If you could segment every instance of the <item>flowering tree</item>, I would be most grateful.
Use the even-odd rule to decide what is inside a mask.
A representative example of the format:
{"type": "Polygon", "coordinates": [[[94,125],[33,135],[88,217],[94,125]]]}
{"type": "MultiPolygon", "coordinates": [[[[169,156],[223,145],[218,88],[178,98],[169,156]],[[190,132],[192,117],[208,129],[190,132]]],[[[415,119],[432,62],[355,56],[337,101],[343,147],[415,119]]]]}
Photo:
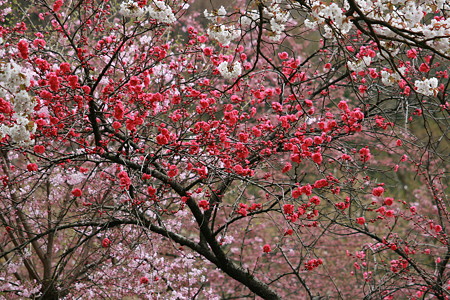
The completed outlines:
{"type": "Polygon", "coordinates": [[[26,297],[47,299],[143,297],[151,299],[227,299],[258,296],[265,299],[298,298],[449,299],[449,219],[446,177],[449,142],[448,66],[450,55],[450,5],[445,1],[343,1],[331,2],[278,0],[237,1],[226,7],[219,5],[200,11],[197,3],[178,0],[114,0],[1,1],[0,60],[1,244],[0,295],[9,299],[26,297]]]}

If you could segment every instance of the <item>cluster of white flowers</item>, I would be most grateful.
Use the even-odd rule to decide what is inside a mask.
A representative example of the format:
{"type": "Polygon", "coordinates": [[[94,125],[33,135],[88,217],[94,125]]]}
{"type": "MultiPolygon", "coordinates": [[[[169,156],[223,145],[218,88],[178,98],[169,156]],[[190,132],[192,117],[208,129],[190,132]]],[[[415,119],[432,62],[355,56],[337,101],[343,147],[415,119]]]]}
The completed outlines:
{"type": "Polygon", "coordinates": [[[384,70],[381,71],[381,79],[383,84],[387,86],[391,86],[397,83],[401,80],[401,75],[403,75],[405,70],[405,68],[403,67],[398,69],[400,73],[400,74],[394,71],[395,72],[391,72],[384,70]]]}
{"type": "MultiPolygon", "coordinates": [[[[416,38],[445,55],[450,55],[450,19],[443,14],[436,13],[450,10],[450,2],[445,0],[429,0],[425,1],[399,0],[356,0],[356,4],[361,11],[367,18],[382,21],[372,24],[372,28],[375,33],[386,36],[396,38],[400,42],[391,42],[392,49],[399,49],[398,44],[408,37],[398,35],[398,30],[405,32],[418,33],[416,38]],[[434,15],[434,18],[430,18],[429,15],[434,15]],[[383,24],[388,23],[389,27],[383,24]]],[[[351,20],[354,16],[348,16],[343,12],[348,12],[350,8],[348,1],[344,0],[341,7],[337,1],[329,1],[325,2],[316,0],[311,5],[312,11],[311,18],[304,21],[305,28],[315,29],[320,25],[323,29],[323,37],[332,39],[337,34],[347,34],[353,26],[351,20]]]]}
{"type": "MultiPolygon", "coordinates": [[[[333,26],[343,34],[345,34],[349,32],[351,28],[351,23],[348,19],[343,13],[341,8],[336,3],[332,3],[328,5],[319,1],[315,1],[312,6],[313,11],[312,15],[317,23],[323,25],[325,29],[325,37],[330,38],[332,37],[332,31],[326,21],[332,21],[333,26]]],[[[309,25],[313,26],[314,25],[311,21],[309,25]]]]}
{"type": "Polygon", "coordinates": [[[15,62],[11,60],[8,64],[0,60],[0,86],[1,84],[0,93],[0,97],[4,98],[6,96],[11,93],[16,93],[23,89],[23,87],[28,87],[30,84],[30,77],[27,73],[22,71],[22,67],[15,62]]]}
{"type": "Polygon", "coordinates": [[[316,21],[312,21],[308,19],[305,19],[304,22],[305,27],[310,28],[308,29],[316,30],[318,27],[318,23],[316,21]]]}
{"type": "Polygon", "coordinates": [[[209,12],[206,8],[204,11],[204,15],[210,22],[217,23],[218,21],[218,17],[225,17],[227,13],[226,9],[222,6],[217,10],[216,10],[209,12]]]}
{"type": "Polygon", "coordinates": [[[176,18],[172,11],[171,7],[165,4],[164,1],[159,1],[155,0],[157,1],[153,1],[153,3],[155,7],[151,6],[148,7],[148,10],[150,17],[164,23],[172,24],[172,23],[176,22],[176,18]]]}
{"type": "Polygon", "coordinates": [[[424,81],[416,80],[414,86],[416,87],[416,91],[427,96],[432,96],[437,94],[438,90],[438,79],[433,77],[433,78],[422,80],[424,81]]]}
{"type": "Polygon", "coordinates": [[[13,143],[16,143],[22,146],[29,146],[32,142],[29,135],[35,132],[36,128],[35,124],[32,124],[28,118],[21,115],[15,115],[15,123],[11,126],[7,126],[3,124],[0,125],[0,134],[2,137],[8,135],[13,143]]]}
{"type": "MultiPolygon", "coordinates": [[[[423,34],[422,40],[430,46],[443,53],[450,54],[450,19],[442,16],[439,18],[424,18],[430,14],[434,14],[437,11],[450,9],[450,5],[448,1],[442,0],[415,1],[393,0],[356,0],[357,4],[366,17],[389,23],[392,26],[399,29],[423,34]]],[[[377,25],[372,28],[379,34],[394,37],[398,37],[397,33],[393,31],[389,28],[382,25],[377,25]]]]}
{"type": "Polygon", "coordinates": [[[228,65],[230,64],[226,61],[222,61],[217,68],[220,73],[224,78],[229,79],[235,78],[241,75],[242,71],[242,66],[240,62],[236,62],[231,66],[228,65]]]}
{"type": "Polygon", "coordinates": [[[138,18],[144,15],[146,10],[138,6],[138,3],[133,0],[129,0],[124,2],[120,3],[120,8],[119,13],[123,15],[125,17],[134,18],[138,18]]]}
{"type": "Polygon", "coordinates": [[[359,60],[352,62],[354,61],[349,61],[348,60],[347,65],[350,71],[359,72],[366,70],[368,66],[370,66],[372,59],[370,56],[363,56],[359,60]]]}
{"type": "Polygon", "coordinates": [[[250,25],[254,22],[256,22],[259,18],[259,12],[256,10],[249,10],[251,11],[246,11],[245,15],[241,16],[240,21],[241,28],[242,27],[246,27],[250,25]]]}
{"type": "Polygon", "coordinates": [[[31,123],[28,116],[32,113],[36,103],[26,90],[30,85],[30,75],[17,64],[13,60],[8,63],[4,63],[0,64],[0,97],[12,104],[12,108],[15,112],[12,116],[13,123],[9,125],[1,124],[0,127],[0,137],[10,136],[12,142],[25,146],[31,144],[30,134],[34,133],[36,128],[35,124],[31,123]]]}
{"type": "Polygon", "coordinates": [[[290,20],[290,13],[282,9],[281,8],[277,2],[277,0],[275,0],[268,6],[264,8],[264,13],[270,16],[271,18],[269,23],[270,23],[271,30],[274,34],[270,37],[274,41],[279,41],[285,28],[285,24],[290,20]]]}
{"type": "Polygon", "coordinates": [[[138,5],[138,3],[133,0],[129,0],[121,3],[119,13],[126,17],[133,18],[139,18],[144,16],[148,13],[151,18],[161,22],[171,24],[175,22],[176,18],[170,6],[166,5],[165,1],[157,1],[159,0],[152,1],[152,5],[143,8],[138,5]]]}
{"type": "Polygon", "coordinates": [[[209,37],[216,40],[224,46],[228,46],[232,40],[237,39],[240,35],[240,30],[237,29],[233,26],[218,25],[214,25],[207,29],[207,32],[209,36],[209,37]]]}
{"type": "Polygon", "coordinates": [[[430,23],[422,29],[422,31],[426,39],[428,39],[427,44],[434,48],[443,52],[450,55],[450,18],[446,18],[448,19],[440,20],[432,19],[430,23]]]}

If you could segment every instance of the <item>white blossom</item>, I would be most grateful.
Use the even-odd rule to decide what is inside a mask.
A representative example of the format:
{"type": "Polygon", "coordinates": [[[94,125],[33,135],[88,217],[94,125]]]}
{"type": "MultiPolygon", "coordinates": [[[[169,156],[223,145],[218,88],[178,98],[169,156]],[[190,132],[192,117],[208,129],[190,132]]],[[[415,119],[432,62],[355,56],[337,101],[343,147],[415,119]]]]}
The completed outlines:
{"type": "Polygon", "coordinates": [[[398,82],[401,78],[399,74],[394,72],[392,73],[389,72],[385,70],[382,70],[381,73],[381,79],[383,84],[387,86],[391,86],[395,84],[394,83],[398,82]]]}
{"type": "Polygon", "coordinates": [[[416,91],[427,96],[432,96],[436,94],[438,90],[437,91],[438,83],[438,79],[433,77],[433,78],[422,80],[424,81],[416,80],[414,86],[416,87],[416,91]]]}
{"type": "Polygon", "coordinates": [[[30,138],[30,134],[34,134],[36,129],[36,125],[30,122],[29,119],[23,116],[16,116],[16,123],[10,126],[3,124],[0,125],[0,136],[3,137],[7,135],[10,137],[11,141],[18,144],[22,146],[29,146],[32,142],[30,138]]]}
{"type": "Polygon", "coordinates": [[[255,22],[259,19],[259,15],[258,11],[254,10],[253,10],[245,12],[245,15],[241,16],[240,21],[241,28],[242,27],[246,27],[250,25],[254,22],[255,22]]]}
{"type": "Polygon", "coordinates": [[[305,27],[310,28],[308,29],[316,30],[318,26],[317,22],[316,21],[312,21],[308,19],[305,19],[304,23],[305,27]]]}
{"type": "Polygon", "coordinates": [[[228,14],[227,13],[226,9],[222,6],[217,10],[209,12],[206,8],[203,13],[206,19],[207,18],[210,22],[217,23],[218,21],[218,17],[224,17],[228,14]]]}
{"type": "Polygon", "coordinates": [[[372,60],[370,56],[363,56],[362,58],[356,61],[348,61],[347,64],[349,70],[356,72],[360,72],[365,70],[371,64],[372,60]]]}
{"type": "Polygon", "coordinates": [[[242,71],[242,67],[240,62],[236,62],[230,67],[228,62],[226,61],[222,61],[217,68],[220,73],[224,78],[229,79],[235,78],[241,75],[242,71]]]}
{"type": "Polygon", "coordinates": [[[222,6],[221,6],[217,12],[217,15],[220,16],[226,16],[227,12],[225,8],[222,6]]]}
{"type": "MultiPolygon", "coordinates": [[[[336,3],[332,3],[328,5],[317,1],[314,2],[312,7],[313,9],[313,16],[319,24],[326,24],[327,21],[332,21],[333,25],[342,33],[345,34],[349,32],[351,28],[351,23],[348,19],[343,13],[341,8],[336,3]]],[[[325,29],[330,26],[325,25],[325,29]]]]}
{"type": "Polygon", "coordinates": [[[208,28],[207,32],[210,37],[211,38],[216,40],[224,46],[228,46],[232,40],[237,39],[240,35],[240,30],[235,29],[234,26],[216,25],[215,25],[210,28],[208,28]]]}
{"type": "Polygon", "coordinates": [[[290,17],[289,12],[283,10],[276,1],[273,1],[272,4],[264,8],[264,13],[271,17],[270,22],[269,20],[270,25],[270,29],[272,32],[271,40],[278,41],[281,39],[283,31],[285,30],[285,25],[290,19],[290,17]]]}
{"type": "Polygon", "coordinates": [[[176,22],[176,18],[170,6],[166,5],[164,1],[153,1],[154,7],[150,5],[147,9],[147,10],[151,18],[155,19],[163,23],[166,23],[171,24],[175,22],[176,22]]]}
{"type": "Polygon", "coordinates": [[[13,101],[13,106],[15,111],[18,112],[25,114],[30,114],[35,106],[35,102],[31,98],[28,92],[24,90],[21,90],[15,94],[12,103],[13,101]]]}
{"type": "Polygon", "coordinates": [[[137,2],[136,2],[132,0],[127,0],[129,1],[123,2],[121,3],[119,13],[123,15],[125,17],[134,18],[138,18],[144,15],[145,11],[145,10],[138,6],[137,2]]]}
{"type": "Polygon", "coordinates": [[[30,122],[28,116],[32,113],[35,106],[35,102],[34,98],[30,96],[26,89],[30,86],[30,73],[24,69],[13,60],[8,63],[0,65],[0,97],[4,98],[4,100],[9,101],[15,112],[12,117],[13,123],[8,125],[4,124],[0,124],[0,137],[9,136],[11,141],[22,146],[26,146],[31,144],[30,134],[34,133],[36,129],[36,125],[30,122]]]}

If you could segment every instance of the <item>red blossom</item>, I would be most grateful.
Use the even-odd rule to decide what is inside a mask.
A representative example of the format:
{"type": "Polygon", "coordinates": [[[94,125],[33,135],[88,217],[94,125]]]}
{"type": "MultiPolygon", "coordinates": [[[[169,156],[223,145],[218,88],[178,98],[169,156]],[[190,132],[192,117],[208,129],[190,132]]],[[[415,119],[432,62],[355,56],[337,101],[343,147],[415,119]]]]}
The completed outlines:
{"type": "Polygon", "coordinates": [[[293,229],[287,229],[284,234],[284,236],[289,236],[293,234],[294,233],[293,229]]]}
{"type": "Polygon", "coordinates": [[[72,89],[76,89],[79,86],[78,81],[78,76],[76,75],[72,75],[68,76],[68,81],[69,85],[72,89]]]}
{"type": "Polygon", "coordinates": [[[4,99],[0,97],[0,113],[3,113],[8,114],[12,113],[12,109],[10,103],[4,99]]]}
{"type": "Polygon", "coordinates": [[[419,71],[426,73],[430,71],[430,66],[428,64],[422,63],[419,68],[419,71]]]}
{"type": "Polygon", "coordinates": [[[81,197],[82,195],[82,190],[78,188],[76,188],[71,191],[73,192],[71,192],[74,197],[81,197]]]}
{"type": "Polygon", "coordinates": [[[42,39],[35,39],[33,42],[33,46],[37,48],[44,48],[46,45],[46,41],[42,39]]]}
{"type": "Polygon", "coordinates": [[[287,52],[280,52],[282,53],[278,53],[278,57],[283,60],[288,59],[289,56],[287,52]]]}
{"type": "Polygon", "coordinates": [[[170,177],[175,177],[178,173],[178,169],[176,165],[170,165],[167,174],[170,177]]]}
{"type": "Polygon", "coordinates": [[[309,271],[310,271],[318,267],[323,264],[323,260],[321,259],[313,259],[306,262],[305,263],[305,269],[309,271]]]}
{"type": "Polygon", "coordinates": [[[53,5],[53,11],[55,12],[59,12],[59,11],[61,8],[63,4],[63,0],[56,0],[53,5]]]}
{"type": "Polygon", "coordinates": [[[357,223],[361,225],[364,225],[366,221],[364,217],[358,217],[356,220],[357,223]]]}
{"type": "Polygon", "coordinates": [[[313,186],[315,187],[313,188],[320,188],[327,187],[329,184],[328,180],[324,179],[320,179],[315,182],[313,186]]]}
{"type": "Polygon", "coordinates": [[[146,277],[144,276],[140,278],[140,282],[141,284],[145,284],[149,283],[149,279],[146,277]]]}
{"type": "Polygon", "coordinates": [[[131,184],[131,180],[128,175],[126,171],[122,171],[118,173],[118,177],[120,181],[120,188],[128,190],[130,188],[131,184]]]}
{"type": "Polygon", "coordinates": [[[312,157],[313,161],[318,164],[321,164],[323,160],[322,155],[321,153],[315,152],[317,153],[313,153],[311,157],[312,157]]]}
{"type": "Polygon", "coordinates": [[[154,196],[156,193],[156,189],[150,186],[150,187],[147,188],[147,191],[150,196],[154,196]]]}
{"type": "Polygon", "coordinates": [[[209,47],[205,47],[203,50],[203,53],[207,56],[211,56],[213,52],[213,49],[209,47]]]}
{"type": "Polygon", "coordinates": [[[29,55],[29,51],[28,49],[29,45],[27,41],[23,40],[20,40],[17,46],[20,54],[20,57],[24,59],[27,59],[29,55]]]}
{"type": "Polygon", "coordinates": [[[156,138],[157,143],[160,145],[164,145],[168,144],[168,140],[167,136],[163,135],[164,134],[159,134],[156,138]]]}
{"type": "Polygon", "coordinates": [[[418,51],[415,49],[411,49],[407,51],[407,57],[411,59],[413,59],[417,58],[418,51]]]}
{"type": "Polygon", "coordinates": [[[45,151],[45,147],[42,145],[35,145],[33,148],[34,152],[39,154],[43,154],[45,151]]]}
{"type": "Polygon", "coordinates": [[[319,197],[318,196],[314,196],[308,201],[311,203],[315,205],[320,205],[321,201],[319,197]]]}
{"type": "Polygon", "coordinates": [[[107,238],[105,238],[101,241],[103,242],[101,243],[103,248],[107,248],[111,246],[112,242],[112,241],[107,238]]]}
{"type": "Polygon", "coordinates": [[[282,171],[282,173],[286,173],[292,169],[292,163],[291,165],[288,161],[283,168],[282,171]]]}
{"type": "Polygon", "coordinates": [[[33,163],[31,163],[27,165],[27,170],[31,172],[33,171],[37,171],[38,169],[38,168],[37,164],[33,163]]]}
{"type": "Polygon", "coordinates": [[[360,157],[360,159],[362,162],[366,162],[370,160],[371,156],[371,155],[370,151],[368,147],[366,147],[359,150],[360,157]]]}
{"type": "Polygon", "coordinates": [[[205,200],[200,200],[198,204],[200,208],[202,208],[204,210],[208,210],[210,208],[209,201],[205,200]]]}
{"type": "Polygon", "coordinates": [[[294,205],[290,204],[287,204],[283,205],[283,210],[285,214],[290,215],[288,214],[293,214],[295,208],[294,205]]]}
{"type": "Polygon", "coordinates": [[[383,187],[377,187],[372,190],[372,195],[377,196],[381,196],[384,192],[385,191],[383,187]]]}
{"type": "Polygon", "coordinates": [[[393,217],[395,216],[395,212],[392,210],[386,210],[385,212],[385,216],[388,217],[393,217]]]}
{"type": "Polygon", "coordinates": [[[386,197],[384,201],[384,204],[388,206],[391,206],[393,203],[394,199],[390,197],[386,197]]]}

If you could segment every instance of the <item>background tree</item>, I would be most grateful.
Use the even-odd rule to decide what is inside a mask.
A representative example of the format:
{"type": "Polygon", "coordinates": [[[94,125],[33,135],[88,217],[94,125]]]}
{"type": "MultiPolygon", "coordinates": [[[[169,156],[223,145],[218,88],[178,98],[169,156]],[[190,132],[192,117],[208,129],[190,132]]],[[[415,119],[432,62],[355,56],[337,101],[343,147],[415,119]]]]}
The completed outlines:
{"type": "Polygon", "coordinates": [[[29,3],[1,1],[3,24],[0,28],[0,124],[2,164],[1,213],[1,295],[7,298],[116,298],[229,299],[259,296],[265,299],[317,297],[383,299],[448,299],[450,247],[447,234],[449,221],[446,174],[448,158],[448,70],[450,26],[447,16],[450,6],[444,1],[351,1],[326,3],[307,1],[237,1],[226,7],[212,4],[204,13],[193,3],[182,1],[160,1],[36,0],[29,3]]]}

